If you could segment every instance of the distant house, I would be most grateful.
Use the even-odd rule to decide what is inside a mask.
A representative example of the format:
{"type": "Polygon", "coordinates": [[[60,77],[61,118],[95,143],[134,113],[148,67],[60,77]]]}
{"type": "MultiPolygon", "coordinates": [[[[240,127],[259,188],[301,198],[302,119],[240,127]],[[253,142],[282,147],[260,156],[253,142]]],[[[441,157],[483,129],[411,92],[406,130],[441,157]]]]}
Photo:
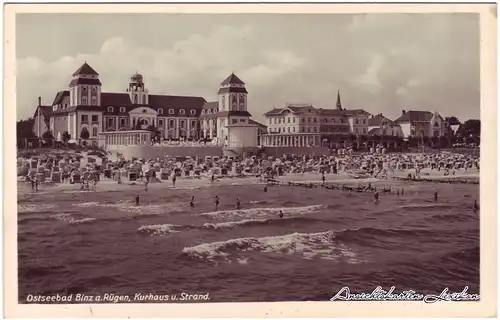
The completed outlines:
{"type": "Polygon", "coordinates": [[[41,137],[44,133],[50,130],[50,121],[52,114],[52,106],[45,106],[41,105],[41,98],[39,98],[39,102],[33,116],[34,122],[33,127],[33,131],[37,137],[41,137]]]}
{"type": "Polygon", "coordinates": [[[249,119],[249,124],[257,125],[258,130],[257,131],[257,143],[258,145],[262,145],[261,141],[261,137],[266,134],[267,134],[267,126],[256,121],[252,119],[249,119]]]}
{"type": "Polygon", "coordinates": [[[390,120],[381,113],[373,116],[368,120],[369,127],[368,136],[386,136],[403,137],[402,129],[400,125],[394,121],[390,120]]]}
{"type": "Polygon", "coordinates": [[[401,126],[402,132],[404,138],[413,137],[426,137],[428,138],[445,136],[448,131],[448,123],[438,112],[422,111],[408,111],[402,110],[401,116],[394,121],[401,126]]]}

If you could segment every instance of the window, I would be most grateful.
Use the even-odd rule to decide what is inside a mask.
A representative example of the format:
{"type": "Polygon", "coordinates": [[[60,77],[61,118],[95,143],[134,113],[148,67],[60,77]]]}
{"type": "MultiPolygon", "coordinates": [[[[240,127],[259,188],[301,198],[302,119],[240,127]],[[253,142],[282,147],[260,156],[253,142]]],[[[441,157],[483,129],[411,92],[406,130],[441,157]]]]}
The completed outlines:
{"type": "Polygon", "coordinates": [[[355,121],[355,124],[358,124],[359,122],[357,118],[355,121]]]}
{"type": "Polygon", "coordinates": [[[169,128],[173,128],[175,126],[174,121],[175,120],[169,120],[169,128]]]}
{"type": "Polygon", "coordinates": [[[162,115],[163,113],[163,109],[158,109],[158,114],[162,115]]]}
{"type": "Polygon", "coordinates": [[[293,124],[294,123],[296,122],[295,117],[292,118],[292,119],[293,124]]]}
{"type": "Polygon", "coordinates": [[[290,127],[287,128],[288,133],[290,133],[290,127]]]}
{"type": "Polygon", "coordinates": [[[287,123],[290,123],[290,118],[288,116],[287,121],[287,123]]]}
{"type": "Polygon", "coordinates": [[[174,114],[174,110],[173,109],[169,109],[168,112],[168,114],[173,115],[174,114]]]}
{"type": "Polygon", "coordinates": [[[181,128],[185,128],[185,121],[181,120],[180,122],[180,126],[181,128]]]}
{"type": "Polygon", "coordinates": [[[82,115],[81,118],[81,122],[84,123],[88,123],[88,115],[82,115]]]}
{"type": "Polygon", "coordinates": [[[235,124],[239,121],[237,119],[232,119],[232,124],[235,124]]]}
{"type": "Polygon", "coordinates": [[[365,133],[367,133],[367,129],[365,128],[363,128],[363,133],[367,134],[365,133]]]}
{"type": "Polygon", "coordinates": [[[96,92],[96,87],[92,87],[92,92],[96,92]]]}
{"type": "Polygon", "coordinates": [[[366,119],[363,119],[362,122],[364,124],[366,124],[366,119]]]}
{"type": "Polygon", "coordinates": [[[92,136],[97,136],[98,134],[98,128],[97,127],[93,127],[92,130],[92,136]]]}
{"type": "Polygon", "coordinates": [[[295,132],[295,127],[293,127],[292,130],[292,132],[295,132]]]}
{"type": "Polygon", "coordinates": [[[209,114],[211,114],[211,109],[208,109],[206,113],[209,114]]]}
{"type": "Polygon", "coordinates": [[[87,91],[87,87],[83,87],[82,89],[84,93],[85,92],[87,91]]]}
{"type": "Polygon", "coordinates": [[[185,110],[184,109],[180,109],[179,112],[180,115],[185,115],[185,110]]]}
{"type": "Polygon", "coordinates": [[[313,122],[316,123],[317,123],[317,118],[313,118],[313,122]]]}
{"type": "Polygon", "coordinates": [[[225,108],[225,96],[223,96],[222,99],[222,110],[226,109],[225,108]]]}
{"type": "Polygon", "coordinates": [[[126,108],[124,107],[120,107],[120,111],[121,113],[125,113],[126,112],[126,108]]]}
{"type": "Polygon", "coordinates": [[[191,115],[194,116],[196,115],[196,110],[195,109],[191,109],[190,112],[191,115]]]}
{"type": "Polygon", "coordinates": [[[192,128],[196,127],[197,123],[196,120],[193,120],[191,123],[191,127],[194,127],[192,128]]]}
{"type": "Polygon", "coordinates": [[[158,125],[161,127],[163,127],[164,123],[163,124],[163,119],[158,119],[158,125]]]}
{"type": "Polygon", "coordinates": [[[97,106],[97,98],[94,96],[92,96],[91,99],[91,104],[95,106],[96,104],[97,106]]]}
{"type": "Polygon", "coordinates": [[[120,126],[122,126],[122,127],[126,125],[126,119],[125,118],[121,118],[120,121],[120,126]]]}
{"type": "Polygon", "coordinates": [[[201,113],[203,116],[205,114],[205,110],[202,110],[201,113]]]}
{"type": "Polygon", "coordinates": [[[87,97],[82,97],[82,105],[87,105],[87,97]]]}
{"type": "Polygon", "coordinates": [[[98,115],[92,115],[91,117],[91,121],[94,122],[98,122],[98,115]]]}
{"type": "Polygon", "coordinates": [[[115,119],[111,118],[108,118],[107,121],[107,125],[109,126],[113,126],[113,120],[115,119]]]}
{"type": "Polygon", "coordinates": [[[137,104],[137,96],[135,93],[133,96],[133,103],[136,104],[137,104]]]}
{"type": "Polygon", "coordinates": [[[246,123],[246,120],[244,119],[240,119],[240,123],[246,123]]]}
{"type": "Polygon", "coordinates": [[[110,106],[110,107],[107,108],[108,113],[109,112],[113,112],[114,110],[114,108],[110,106]]]}

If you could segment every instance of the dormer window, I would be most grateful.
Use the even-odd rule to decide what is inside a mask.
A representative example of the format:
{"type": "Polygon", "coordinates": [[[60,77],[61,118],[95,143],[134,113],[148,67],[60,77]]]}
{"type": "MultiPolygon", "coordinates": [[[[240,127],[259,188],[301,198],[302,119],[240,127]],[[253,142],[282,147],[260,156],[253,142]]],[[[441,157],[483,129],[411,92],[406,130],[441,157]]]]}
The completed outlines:
{"type": "Polygon", "coordinates": [[[87,87],[83,87],[82,89],[85,93],[87,91],[87,87]]]}
{"type": "Polygon", "coordinates": [[[191,109],[190,112],[191,115],[195,116],[196,114],[196,110],[195,109],[191,109]]]}
{"type": "Polygon", "coordinates": [[[114,112],[114,108],[110,106],[107,108],[108,113],[109,112],[114,112]]]}
{"type": "Polygon", "coordinates": [[[205,114],[205,110],[202,110],[201,113],[203,116],[205,114]]]}
{"type": "Polygon", "coordinates": [[[125,113],[126,112],[126,108],[124,107],[120,107],[120,111],[121,113],[125,113]]]}
{"type": "Polygon", "coordinates": [[[158,109],[158,114],[161,114],[159,115],[163,114],[163,109],[158,109]]]}
{"type": "Polygon", "coordinates": [[[211,109],[208,109],[207,112],[207,114],[211,114],[211,109]]]}
{"type": "Polygon", "coordinates": [[[169,109],[168,112],[169,115],[173,115],[174,114],[174,110],[173,109],[169,109]]]}
{"type": "Polygon", "coordinates": [[[185,115],[185,110],[184,109],[180,109],[179,112],[180,115],[185,115]]]}
{"type": "Polygon", "coordinates": [[[96,92],[96,87],[92,87],[92,92],[96,92]]]}

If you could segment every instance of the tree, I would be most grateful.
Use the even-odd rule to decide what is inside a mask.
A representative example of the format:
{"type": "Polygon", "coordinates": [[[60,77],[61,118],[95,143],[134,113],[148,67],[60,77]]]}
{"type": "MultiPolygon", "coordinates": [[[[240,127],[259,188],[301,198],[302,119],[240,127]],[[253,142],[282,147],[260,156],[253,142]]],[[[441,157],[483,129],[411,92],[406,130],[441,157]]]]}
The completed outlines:
{"type": "Polygon", "coordinates": [[[90,135],[90,134],[87,128],[85,127],[84,126],[81,130],[80,134],[80,138],[84,140],[85,140],[89,139],[90,135]]]}
{"type": "Polygon", "coordinates": [[[452,125],[459,125],[461,124],[458,118],[454,116],[450,116],[452,117],[447,117],[446,116],[445,121],[449,123],[450,127],[452,125]]]}
{"type": "Polygon", "coordinates": [[[17,121],[16,126],[17,147],[25,147],[27,146],[26,141],[27,143],[27,139],[35,139],[36,135],[33,130],[34,123],[34,119],[33,118],[29,118],[25,120],[21,120],[17,121]]]}
{"type": "Polygon", "coordinates": [[[475,137],[476,138],[480,137],[481,129],[481,124],[480,120],[474,119],[470,119],[461,124],[457,131],[457,135],[463,138],[471,137],[475,137]]]}
{"type": "Polygon", "coordinates": [[[61,137],[63,142],[65,143],[69,143],[68,142],[71,138],[71,136],[69,132],[68,131],[64,131],[61,137]]]}

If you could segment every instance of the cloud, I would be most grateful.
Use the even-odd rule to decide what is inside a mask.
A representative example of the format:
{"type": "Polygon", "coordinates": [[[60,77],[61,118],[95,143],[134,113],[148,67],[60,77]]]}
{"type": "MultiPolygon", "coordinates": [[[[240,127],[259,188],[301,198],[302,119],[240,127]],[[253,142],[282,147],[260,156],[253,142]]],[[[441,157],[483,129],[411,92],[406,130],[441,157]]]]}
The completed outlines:
{"type": "MultiPolygon", "coordinates": [[[[209,101],[215,101],[220,82],[233,71],[246,82],[249,93],[249,110],[258,120],[262,120],[262,114],[274,106],[279,107],[288,102],[309,102],[324,108],[334,107],[338,89],[345,108],[363,108],[372,113],[382,112],[389,117],[397,117],[403,109],[437,110],[445,115],[456,115],[463,118],[479,116],[479,28],[475,16],[432,14],[372,14],[338,18],[330,15],[319,16],[312,19],[306,15],[255,18],[241,17],[226,25],[206,22],[203,29],[191,28],[186,32],[181,24],[171,25],[163,31],[157,23],[158,32],[175,33],[175,40],[164,41],[155,33],[154,40],[146,33],[135,33],[124,24],[122,28],[108,19],[114,30],[124,30],[111,35],[96,45],[90,29],[88,36],[77,43],[79,53],[56,52],[51,55],[54,59],[40,58],[37,45],[17,61],[18,119],[32,116],[38,96],[42,96],[44,104],[51,104],[57,91],[67,89],[72,73],[86,60],[99,74],[105,92],[124,92],[131,74],[137,71],[143,74],[149,92],[157,94],[190,95],[202,96],[209,101]]],[[[20,37],[19,42],[29,41],[29,33],[20,37]]],[[[65,39],[65,28],[61,27],[59,38],[65,39]]],[[[104,25],[96,28],[96,32],[105,29],[104,25]]],[[[74,23],[66,25],[68,29],[74,27],[74,23]]]]}

